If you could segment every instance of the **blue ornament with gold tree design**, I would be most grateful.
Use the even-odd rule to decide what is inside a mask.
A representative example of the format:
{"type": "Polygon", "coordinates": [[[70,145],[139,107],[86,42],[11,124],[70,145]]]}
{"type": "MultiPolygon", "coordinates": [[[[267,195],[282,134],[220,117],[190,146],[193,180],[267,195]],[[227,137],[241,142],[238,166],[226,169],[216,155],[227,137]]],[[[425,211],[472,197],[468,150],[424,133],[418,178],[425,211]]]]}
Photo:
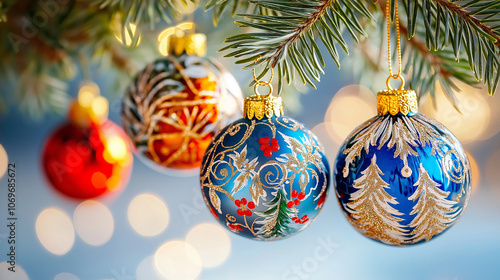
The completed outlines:
{"type": "Polygon", "coordinates": [[[377,96],[378,115],[362,124],[349,135],[340,148],[334,167],[334,186],[340,206],[351,225],[363,235],[386,244],[401,246],[415,244],[429,240],[445,231],[455,224],[467,205],[471,186],[469,161],[462,146],[452,133],[438,122],[418,112],[416,93],[412,90],[404,90],[404,80],[400,73],[393,76],[389,61],[389,67],[391,74],[387,80],[387,90],[380,91],[377,96]],[[392,89],[390,85],[391,79],[401,79],[400,89],[392,89]]]}

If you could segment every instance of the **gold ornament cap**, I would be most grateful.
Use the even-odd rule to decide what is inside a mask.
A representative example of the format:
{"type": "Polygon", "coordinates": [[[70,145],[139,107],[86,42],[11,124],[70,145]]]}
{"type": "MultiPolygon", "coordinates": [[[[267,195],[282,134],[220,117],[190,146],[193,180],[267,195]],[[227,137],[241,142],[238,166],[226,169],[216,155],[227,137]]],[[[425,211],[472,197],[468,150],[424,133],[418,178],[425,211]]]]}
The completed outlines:
{"type": "Polygon", "coordinates": [[[388,113],[394,116],[400,113],[406,116],[410,114],[410,113],[414,114],[418,113],[418,107],[417,96],[414,90],[407,90],[403,89],[404,85],[404,80],[402,76],[398,75],[391,75],[387,80],[387,89],[378,92],[377,97],[377,108],[378,114],[382,116],[388,113]],[[390,85],[390,79],[401,79],[401,86],[397,89],[393,89],[390,85]]]}
{"type": "Polygon", "coordinates": [[[269,118],[275,117],[279,117],[283,114],[283,110],[282,101],[281,97],[277,97],[270,95],[261,95],[258,94],[245,98],[244,105],[244,117],[250,120],[254,118],[261,120],[265,117],[269,118]]]}
{"type": "Polygon", "coordinates": [[[205,35],[200,33],[188,34],[182,34],[184,32],[180,32],[181,34],[175,34],[168,37],[167,50],[168,54],[177,55],[181,55],[184,53],[191,55],[195,54],[199,56],[204,56],[206,53],[206,40],[207,40],[205,35]]]}

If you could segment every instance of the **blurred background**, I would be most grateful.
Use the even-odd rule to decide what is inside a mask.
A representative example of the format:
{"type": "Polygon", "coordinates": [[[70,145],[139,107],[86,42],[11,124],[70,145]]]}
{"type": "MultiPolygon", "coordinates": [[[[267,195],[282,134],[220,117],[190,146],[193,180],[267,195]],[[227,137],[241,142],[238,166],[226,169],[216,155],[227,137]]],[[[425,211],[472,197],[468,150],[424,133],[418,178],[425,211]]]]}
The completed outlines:
{"type": "MultiPolygon", "coordinates": [[[[43,175],[41,155],[47,137],[60,125],[67,121],[66,113],[45,114],[33,117],[26,113],[26,109],[10,106],[0,117],[0,279],[64,280],[87,279],[145,280],[166,279],[165,275],[175,275],[174,279],[394,279],[434,279],[438,280],[487,279],[500,279],[500,234],[500,202],[500,98],[488,96],[485,90],[458,83],[461,93],[457,93],[461,114],[454,109],[438,85],[435,103],[428,97],[420,100],[420,111],[440,121],[455,134],[467,150],[472,168],[472,193],[468,207],[458,223],[441,236],[427,243],[411,247],[395,248],[374,242],[357,233],[348,223],[339,208],[332,189],[321,213],[312,225],[292,238],[268,243],[249,240],[226,231],[214,220],[203,201],[197,176],[178,177],[157,172],[135,157],[129,182],[118,192],[91,200],[68,199],[53,189],[43,175]],[[8,272],[9,241],[6,170],[8,163],[16,164],[16,273],[8,272]]],[[[370,84],[360,86],[349,65],[340,72],[332,61],[327,59],[326,74],[315,90],[309,90],[301,85],[293,85],[283,91],[287,115],[305,124],[318,136],[325,148],[331,165],[343,140],[355,127],[376,114],[376,91],[384,87],[385,79],[374,76],[370,84]]],[[[197,31],[208,35],[208,55],[217,59],[235,76],[246,97],[254,92],[248,86],[252,72],[243,70],[217,52],[226,36],[238,32],[231,19],[224,19],[215,30],[207,14],[199,12],[192,18],[198,25],[197,31]]],[[[91,65],[90,75],[76,74],[66,90],[71,98],[75,98],[82,80],[91,80],[97,84],[110,104],[109,119],[120,125],[121,97],[131,78],[91,65]]],[[[134,50],[135,72],[161,55],[155,38],[168,26],[157,25],[154,30],[144,29],[139,47],[134,50]]],[[[0,89],[8,100],[18,88],[5,80],[0,82],[0,89]]],[[[346,63],[356,63],[355,60],[345,58],[346,63]]]]}

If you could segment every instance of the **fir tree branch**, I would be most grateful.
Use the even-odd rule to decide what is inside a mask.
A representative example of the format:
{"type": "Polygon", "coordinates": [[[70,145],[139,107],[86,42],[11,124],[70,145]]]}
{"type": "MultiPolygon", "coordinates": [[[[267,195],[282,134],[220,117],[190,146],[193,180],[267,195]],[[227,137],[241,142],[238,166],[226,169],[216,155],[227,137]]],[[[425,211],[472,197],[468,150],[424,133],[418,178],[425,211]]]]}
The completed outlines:
{"type": "Polygon", "coordinates": [[[148,23],[151,29],[153,29],[155,25],[155,20],[159,18],[168,23],[172,22],[171,18],[180,19],[179,4],[186,6],[188,1],[195,3],[195,0],[179,0],[175,1],[169,0],[94,0],[93,4],[98,6],[101,9],[108,8],[114,13],[121,15],[122,27],[122,38],[125,38],[125,34],[128,33],[132,40],[131,47],[135,47],[138,45],[140,33],[131,31],[130,24],[141,25],[141,23],[148,23]]]}
{"type": "Polygon", "coordinates": [[[275,67],[277,62],[277,58],[282,57],[284,51],[287,46],[291,45],[299,39],[306,32],[312,28],[314,23],[320,19],[331,5],[333,0],[321,0],[319,6],[315,7],[315,11],[308,16],[301,25],[300,25],[292,32],[290,37],[281,42],[277,47],[276,54],[276,58],[270,59],[271,67],[275,67]]]}
{"type": "MultiPolygon", "coordinates": [[[[433,0],[438,4],[442,6],[450,11],[455,13],[466,21],[478,27],[482,30],[487,34],[491,36],[490,40],[500,49],[500,36],[493,31],[492,28],[486,25],[480,20],[470,13],[455,3],[451,2],[447,0],[433,0]]],[[[500,6],[500,1],[493,1],[494,5],[500,6]]]]}
{"type": "Polygon", "coordinates": [[[274,11],[275,16],[248,14],[241,15],[247,20],[235,22],[241,27],[250,27],[259,31],[232,36],[225,41],[229,44],[223,50],[236,49],[225,56],[240,58],[236,63],[246,64],[247,67],[263,63],[267,65],[261,76],[265,74],[269,67],[278,67],[279,89],[280,93],[284,78],[289,85],[297,73],[303,83],[315,87],[313,80],[319,81],[325,65],[323,57],[315,38],[319,37],[338,67],[340,67],[339,56],[336,45],[340,46],[348,54],[348,47],[342,33],[345,28],[354,40],[358,41],[358,35],[366,35],[357,18],[359,14],[371,18],[372,16],[361,0],[348,1],[344,0],[333,1],[329,0],[315,1],[309,1],[287,0],[283,1],[270,0],[250,1],[250,2],[263,8],[274,11]]]}
{"type": "Polygon", "coordinates": [[[500,79],[500,54],[499,50],[500,44],[500,33],[493,28],[500,23],[500,19],[497,15],[500,4],[500,0],[471,0],[463,1],[435,0],[421,0],[419,1],[402,1],[407,14],[408,38],[416,36],[425,38],[425,43],[428,49],[432,51],[452,49],[457,62],[466,58],[470,71],[474,74],[475,82],[468,79],[461,73],[457,77],[452,71],[451,75],[462,80],[469,80],[469,84],[474,84],[478,81],[482,81],[487,87],[489,93],[494,95],[500,79]],[[463,50],[467,56],[461,55],[463,50]]]}
{"type": "MultiPolygon", "coordinates": [[[[314,86],[313,80],[319,81],[319,74],[323,72],[324,60],[315,40],[318,36],[340,69],[339,55],[334,45],[339,44],[348,54],[347,45],[342,35],[345,28],[357,42],[359,34],[366,35],[360,22],[373,18],[367,7],[373,7],[365,1],[314,1],[310,0],[292,1],[263,0],[251,2],[277,13],[274,17],[243,13],[244,21],[237,21],[240,27],[253,28],[256,32],[233,36],[227,39],[228,45],[221,50],[233,49],[226,56],[239,58],[238,63],[246,64],[246,67],[261,64],[278,69],[279,77],[285,77],[289,84],[297,72],[302,82],[314,86]]],[[[454,77],[472,84],[477,83],[462,71],[463,59],[468,64],[477,81],[481,80],[488,88],[490,94],[494,93],[500,79],[500,58],[498,49],[500,45],[500,19],[496,15],[500,0],[470,0],[466,1],[430,0],[418,0],[414,1],[400,1],[407,12],[406,21],[407,27],[406,36],[409,40],[416,36],[425,40],[418,39],[411,42],[419,51],[420,57],[430,60],[422,63],[429,65],[437,71],[438,77],[422,77],[426,80],[438,78],[446,80],[446,84],[453,86],[449,79],[454,77]],[[457,64],[451,63],[447,52],[450,47],[453,51],[457,64]],[[450,68],[452,64],[460,68],[455,71],[450,68]],[[462,49],[467,56],[462,56],[462,49]]],[[[378,1],[379,11],[385,10],[383,1],[378,1]]],[[[394,8],[396,1],[391,1],[391,14],[394,18],[394,8]]]]}

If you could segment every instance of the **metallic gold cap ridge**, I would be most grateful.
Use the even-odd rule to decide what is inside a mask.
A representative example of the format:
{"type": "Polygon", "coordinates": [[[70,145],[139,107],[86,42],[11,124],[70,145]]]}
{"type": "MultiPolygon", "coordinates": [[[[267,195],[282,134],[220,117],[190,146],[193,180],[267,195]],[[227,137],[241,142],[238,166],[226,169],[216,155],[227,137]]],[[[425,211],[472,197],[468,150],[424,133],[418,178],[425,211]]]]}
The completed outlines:
{"type": "Polygon", "coordinates": [[[417,97],[415,91],[411,90],[393,89],[387,89],[378,92],[377,97],[377,108],[378,114],[382,116],[389,112],[393,116],[399,113],[404,115],[408,115],[410,113],[418,113],[418,106],[417,97]]]}
{"type": "Polygon", "coordinates": [[[168,37],[167,50],[168,54],[179,55],[185,53],[189,55],[195,54],[199,56],[204,56],[206,53],[206,40],[207,40],[205,35],[200,33],[191,34],[180,36],[173,35],[168,37]]]}
{"type": "Polygon", "coordinates": [[[254,118],[254,117],[261,121],[265,117],[270,118],[274,117],[279,117],[283,114],[283,110],[282,101],[281,97],[277,97],[269,95],[252,95],[252,96],[245,98],[244,107],[244,117],[250,120],[254,118]]]}

